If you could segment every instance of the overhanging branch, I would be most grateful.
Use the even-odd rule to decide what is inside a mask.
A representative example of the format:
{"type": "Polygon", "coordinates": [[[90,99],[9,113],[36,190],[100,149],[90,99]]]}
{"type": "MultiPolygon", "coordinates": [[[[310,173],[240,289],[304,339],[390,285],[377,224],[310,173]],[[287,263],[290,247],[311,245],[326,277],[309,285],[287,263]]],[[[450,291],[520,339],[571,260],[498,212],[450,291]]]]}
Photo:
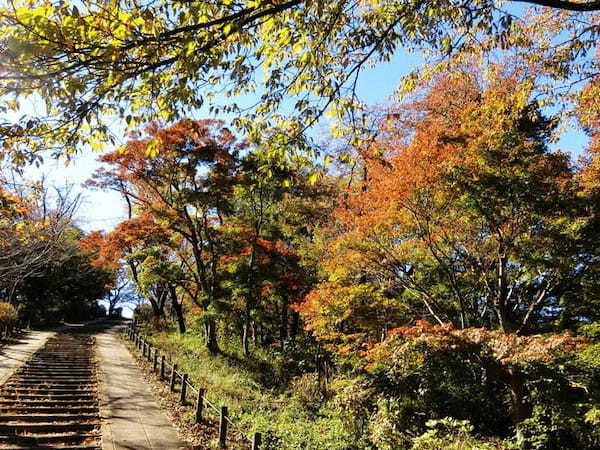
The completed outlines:
{"type": "Polygon", "coordinates": [[[600,11],[600,1],[575,2],[571,1],[557,0],[515,0],[513,1],[527,3],[558,9],[573,11],[583,12],[596,11],[600,11]]]}

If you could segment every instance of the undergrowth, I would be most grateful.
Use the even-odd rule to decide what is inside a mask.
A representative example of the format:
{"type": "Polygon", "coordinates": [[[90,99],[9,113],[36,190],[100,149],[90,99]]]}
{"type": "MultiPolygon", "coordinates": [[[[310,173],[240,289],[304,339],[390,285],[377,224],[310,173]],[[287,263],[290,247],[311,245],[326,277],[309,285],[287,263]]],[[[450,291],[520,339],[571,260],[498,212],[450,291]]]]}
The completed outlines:
{"type": "Polygon", "coordinates": [[[367,448],[366,443],[358,441],[356,436],[348,426],[349,419],[344,412],[330,406],[324,396],[318,395],[319,390],[315,386],[318,381],[306,376],[290,377],[283,373],[280,361],[272,351],[256,349],[251,358],[243,359],[232,342],[221,341],[221,352],[216,355],[209,354],[201,337],[192,331],[184,335],[174,332],[156,332],[148,339],[161,351],[170,356],[183,373],[187,373],[194,385],[207,390],[206,398],[216,406],[228,406],[230,418],[249,437],[255,432],[263,433],[263,448],[284,449],[345,450],[367,448]]]}

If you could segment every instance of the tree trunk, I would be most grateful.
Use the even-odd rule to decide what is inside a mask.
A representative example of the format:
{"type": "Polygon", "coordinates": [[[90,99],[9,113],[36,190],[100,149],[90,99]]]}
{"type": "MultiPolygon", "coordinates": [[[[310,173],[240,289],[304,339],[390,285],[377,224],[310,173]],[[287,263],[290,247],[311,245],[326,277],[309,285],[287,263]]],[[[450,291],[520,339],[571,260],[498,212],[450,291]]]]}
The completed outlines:
{"type": "Polygon", "coordinates": [[[173,310],[175,314],[178,325],[179,331],[182,335],[186,332],[185,319],[184,321],[183,309],[182,305],[178,300],[176,291],[174,287],[170,288],[171,301],[173,310]]]}
{"type": "Polygon", "coordinates": [[[249,346],[250,324],[250,310],[247,304],[244,317],[243,332],[242,340],[243,350],[244,355],[247,356],[249,355],[249,346]]]}
{"type": "Polygon", "coordinates": [[[495,308],[501,330],[504,332],[508,332],[507,315],[506,307],[507,303],[507,294],[508,290],[507,285],[507,276],[506,272],[507,268],[507,260],[506,256],[502,255],[498,257],[497,280],[497,296],[495,308]]]}
{"type": "Polygon", "coordinates": [[[282,350],[284,345],[288,338],[288,304],[287,299],[283,298],[282,301],[281,315],[280,332],[280,338],[282,350]]]}
{"type": "Polygon", "coordinates": [[[161,316],[161,310],[157,301],[151,296],[149,296],[148,299],[150,303],[155,317],[157,317],[157,318],[161,316]]]}
{"type": "Polygon", "coordinates": [[[216,323],[214,319],[209,319],[205,324],[205,340],[207,349],[212,353],[216,353],[219,351],[217,339],[217,335],[216,331],[217,331],[216,323]]]}
{"type": "Polygon", "coordinates": [[[517,368],[512,367],[507,370],[508,374],[508,381],[511,397],[511,405],[513,420],[514,424],[517,426],[531,415],[531,407],[525,401],[525,394],[526,394],[522,372],[517,368]]]}
{"type": "Polygon", "coordinates": [[[290,338],[294,341],[297,336],[299,331],[300,325],[300,317],[299,313],[294,311],[292,314],[292,322],[290,328],[290,338]]]}

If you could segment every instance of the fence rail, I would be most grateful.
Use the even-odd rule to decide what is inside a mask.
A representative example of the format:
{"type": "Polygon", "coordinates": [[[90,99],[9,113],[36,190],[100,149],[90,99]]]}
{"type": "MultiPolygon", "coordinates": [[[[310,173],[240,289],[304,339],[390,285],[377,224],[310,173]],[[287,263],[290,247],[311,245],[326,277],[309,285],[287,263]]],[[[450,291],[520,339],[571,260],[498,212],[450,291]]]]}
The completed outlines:
{"type": "Polygon", "coordinates": [[[226,448],[227,437],[230,426],[238,431],[252,446],[252,450],[260,450],[262,443],[262,437],[261,433],[255,433],[251,438],[245,435],[231,420],[228,416],[228,407],[224,406],[218,407],[209,401],[206,396],[206,389],[194,386],[190,380],[188,374],[178,371],[178,367],[176,363],[167,361],[167,355],[160,354],[159,350],[146,340],[138,331],[133,323],[130,323],[127,329],[127,336],[134,345],[137,350],[141,352],[141,356],[151,364],[153,373],[158,373],[159,379],[164,382],[168,382],[170,391],[176,393],[176,385],[179,383],[181,387],[179,392],[180,396],[179,400],[182,405],[192,405],[195,409],[195,419],[196,423],[202,422],[204,409],[212,408],[219,416],[219,444],[221,448],[226,448]],[[189,403],[188,401],[188,391],[196,392],[195,403],[189,403]],[[168,377],[165,376],[168,371],[171,371],[168,377]]]}

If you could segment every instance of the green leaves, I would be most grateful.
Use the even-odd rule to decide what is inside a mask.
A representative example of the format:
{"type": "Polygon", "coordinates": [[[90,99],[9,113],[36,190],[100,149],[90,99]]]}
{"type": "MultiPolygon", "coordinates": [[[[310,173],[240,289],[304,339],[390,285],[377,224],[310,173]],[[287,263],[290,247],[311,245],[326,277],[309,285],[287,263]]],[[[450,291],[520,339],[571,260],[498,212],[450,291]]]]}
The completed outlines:
{"type": "Polygon", "coordinates": [[[5,82],[0,88],[0,98],[17,92],[18,96],[38,95],[47,102],[47,121],[35,127],[25,127],[29,133],[10,135],[12,151],[36,152],[48,146],[72,148],[91,143],[90,130],[113,122],[115,115],[124,119],[123,110],[139,124],[155,120],[172,121],[203,106],[216,113],[234,113],[250,136],[258,136],[266,130],[285,130],[288,142],[284,153],[292,154],[306,150],[298,137],[316,123],[328,109],[337,120],[355,116],[360,107],[352,91],[353,78],[368,64],[389,60],[399,46],[422,48],[430,45],[447,53],[453,51],[453,32],[475,29],[494,20],[492,2],[478,3],[479,15],[469,16],[459,13],[470,5],[408,3],[395,1],[375,2],[364,8],[342,2],[292,0],[277,3],[257,1],[153,2],[133,9],[118,0],[105,3],[62,1],[59,7],[49,0],[21,1],[15,3],[16,8],[3,8],[0,30],[9,50],[1,68],[5,82]],[[262,96],[253,110],[243,112],[239,101],[248,95],[262,96]],[[279,114],[287,108],[290,122],[300,127],[282,127],[279,114]],[[290,98],[295,106],[289,112],[287,105],[290,98]],[[60,88],[54,81],[58,79],[64,82],[60,88]],[[88,132],[81,127],[85,122],[89,125],[88,132]]]}

